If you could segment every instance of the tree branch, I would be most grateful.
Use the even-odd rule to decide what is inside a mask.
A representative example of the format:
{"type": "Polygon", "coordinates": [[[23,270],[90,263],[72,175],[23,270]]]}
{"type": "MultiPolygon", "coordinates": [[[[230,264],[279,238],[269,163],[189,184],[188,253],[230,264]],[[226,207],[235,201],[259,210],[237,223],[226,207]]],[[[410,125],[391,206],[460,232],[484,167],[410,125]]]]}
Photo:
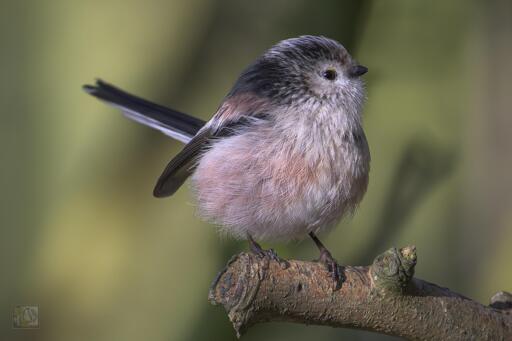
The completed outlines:
{"type": "Polygon", "coordinates": [[[357,267],[347,266],[343,268],[344,277],[341,289],[334,292],[334,282],[321,263],[290,260],[287,269],[278,262],[247,253],[241,253],[233,257],[215,279],[210,290],[209,298],[212,303],[223,305],[239,337],[250,326],[258,322],[281,321],[362,329],[398,336],[413,340],[512,340],[512,296],[504,292],[496,294],[491,301],[491,306],[484,306],[461,295],[431,283],[413,277],[416,260],[415,247],[406,247],[399,250],[391,249],[376,257],[372,265],[368,267],[357,267]]]}

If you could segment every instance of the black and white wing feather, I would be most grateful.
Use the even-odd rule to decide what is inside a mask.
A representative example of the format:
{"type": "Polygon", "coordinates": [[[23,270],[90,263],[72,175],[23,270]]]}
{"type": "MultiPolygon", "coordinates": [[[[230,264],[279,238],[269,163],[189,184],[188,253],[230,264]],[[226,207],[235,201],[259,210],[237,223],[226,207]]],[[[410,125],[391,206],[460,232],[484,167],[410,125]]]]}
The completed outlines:
{"type": "Polygon", "coordinates": [[[125,116],[137,122],[157,130],[175,139],[184,143],[188,143],[205,124],[205,121],[175,110],[148,101],[128,93],[116,87],[101,80],[97,80],[95,85],[84,85],[83,88],[86,92],[120,109],[125,116]]]}

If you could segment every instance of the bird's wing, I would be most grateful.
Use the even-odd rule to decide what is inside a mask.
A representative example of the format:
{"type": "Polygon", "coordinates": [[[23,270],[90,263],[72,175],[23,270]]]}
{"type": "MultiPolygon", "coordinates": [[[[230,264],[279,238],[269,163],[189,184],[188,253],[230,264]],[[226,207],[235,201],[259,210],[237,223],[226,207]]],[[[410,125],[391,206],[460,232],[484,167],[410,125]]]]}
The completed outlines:
{"type": "Polygon", "coordinates": [[[239,133],[243,127],[255,124],[269,118],[265,115],[267,107],[264,100],[248,94],[242,94],[229,97],[224,101],[210,121],[195,135],[179,154],[174,157],[167,165],[158,180],[153,192],[155,197],[165,197],[174,194],[177,190],[193,172],[196,165],[197,159],[202,151],[204,151],[212,139],[224,137],[239,133]]]}
{"type": "Polygon", "coordinates": [[[88,93],[111,105],[121,109],[125,116],[137,122],[158,130],[171,137],[179,141],[186,143],[190,142],[191,140],[205,124],[206,122],[202,120],[178,111],[148,101],[128,93],[108,83],[101,80],[97,80],[95,85],[84,85],[83,89],[88,93]]]}
{"type": "Polygon", "coordinates": [[[185,145],[185,147],[169,162],[160,176],[154,188],[153,193],[154,196],[160,198],[169,196],[175,193],[192,173],[195,165],[194,165],[196,158],[205,147],[212,136],[211,128],[205,127],[185,145]]]}

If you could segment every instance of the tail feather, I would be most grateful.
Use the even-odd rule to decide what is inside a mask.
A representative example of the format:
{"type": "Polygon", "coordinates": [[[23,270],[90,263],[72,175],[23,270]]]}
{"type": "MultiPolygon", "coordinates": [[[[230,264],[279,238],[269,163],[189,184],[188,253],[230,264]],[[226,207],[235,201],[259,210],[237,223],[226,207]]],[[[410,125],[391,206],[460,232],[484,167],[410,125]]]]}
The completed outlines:
{"type": "Polygon", "coordinates": [[[158,130],[171,137],[187,144],[207,122],[202,120],[172,109],[153,103],[125,92],[101,80],[97,80],[95,85],[84,85],[83,88],[86,92],[116,107],[120,108],[125,116],[137,122],[158,130]]]}

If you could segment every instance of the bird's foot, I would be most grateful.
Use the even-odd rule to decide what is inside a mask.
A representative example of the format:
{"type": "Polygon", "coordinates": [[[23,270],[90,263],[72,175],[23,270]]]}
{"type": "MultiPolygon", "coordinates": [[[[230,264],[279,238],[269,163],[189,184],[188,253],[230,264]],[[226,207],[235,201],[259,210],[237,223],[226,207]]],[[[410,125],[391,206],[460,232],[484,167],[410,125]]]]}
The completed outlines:
{"type": "Polygon", "coordinates": [[[276,250],[270,249],[263,249],[258,243],[254,241],[252,237],[249,237],[250,251],[257,256],[263,259],[264,258],[278,262],[281,267],[281,268],[286,269],[290,266],[289,262],[286,260],[279,257],[275,251],[276,250]]]}
{"type": "Polygon", "coordinates": [[[344,278],[343,274],[336,260],[332,256],[328,250],[324,248],[324,249],[320,251],[320,256],[317,260],[317,262],[324,264],[327,270],[330,274],[334,282],[335,286],[334,291],[338,290],[341,288],[344,278]]]}

